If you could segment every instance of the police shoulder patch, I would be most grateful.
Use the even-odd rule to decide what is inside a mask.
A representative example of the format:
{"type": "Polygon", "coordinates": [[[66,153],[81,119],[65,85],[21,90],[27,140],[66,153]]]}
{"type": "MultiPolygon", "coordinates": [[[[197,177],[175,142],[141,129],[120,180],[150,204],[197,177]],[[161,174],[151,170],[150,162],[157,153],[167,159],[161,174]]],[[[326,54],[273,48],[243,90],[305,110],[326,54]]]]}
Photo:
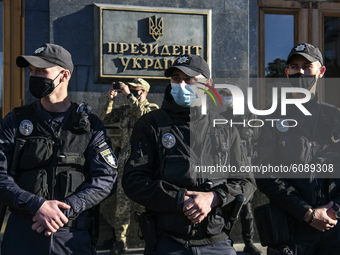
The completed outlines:
{"type": "Polygon", "coordinates": [[[256,121],[254,124],[253,132],[252,137],[253,135],[253,139],[258,139],[259,135],[260,137],[261,131],[261,123],[260,121],[256,121]]]}
{"type": "Polygon", "coordinates": [[[112,150],[108,148],[109,149],[106,149],[100,152],[100,154],[103,158],[106,163],[113,168],[118,168],[118,161],[115,155],[112,151],[112,150]]]}

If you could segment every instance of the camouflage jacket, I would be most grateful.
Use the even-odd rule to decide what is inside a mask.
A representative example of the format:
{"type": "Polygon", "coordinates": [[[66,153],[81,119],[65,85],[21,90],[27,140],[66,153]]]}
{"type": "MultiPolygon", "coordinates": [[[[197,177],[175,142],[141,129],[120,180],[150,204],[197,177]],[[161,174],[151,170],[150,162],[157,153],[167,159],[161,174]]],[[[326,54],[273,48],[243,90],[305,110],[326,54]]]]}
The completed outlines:
{"type": "Polygon", "coordinates": [[[157,104],[149,103],[147,99],[141,103],[140,103],[136,97],[132,96],[127,100],[127,103],[118,107],[115,107],[114,100],[109,100],[106,105],[101,116],[101,120],[102,120],[105,126],[109,131],[109,136],[117,153],[125,150],[125,148],[129,142],[133,127],[136,121],[143,115],[151,111],[159,108],[157,104]]]}

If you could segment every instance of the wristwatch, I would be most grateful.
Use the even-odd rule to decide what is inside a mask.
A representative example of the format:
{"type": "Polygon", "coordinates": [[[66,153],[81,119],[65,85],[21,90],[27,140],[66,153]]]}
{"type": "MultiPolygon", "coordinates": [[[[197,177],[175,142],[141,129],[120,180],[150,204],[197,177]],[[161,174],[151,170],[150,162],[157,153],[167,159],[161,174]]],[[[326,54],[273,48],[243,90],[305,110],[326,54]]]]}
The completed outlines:
{"type": "Polygon", "coordinates": [[[337,220],[338,219],[340,218],[340,208],[339,207],[335,202],[332,207],[335,212],[337,220]]]}

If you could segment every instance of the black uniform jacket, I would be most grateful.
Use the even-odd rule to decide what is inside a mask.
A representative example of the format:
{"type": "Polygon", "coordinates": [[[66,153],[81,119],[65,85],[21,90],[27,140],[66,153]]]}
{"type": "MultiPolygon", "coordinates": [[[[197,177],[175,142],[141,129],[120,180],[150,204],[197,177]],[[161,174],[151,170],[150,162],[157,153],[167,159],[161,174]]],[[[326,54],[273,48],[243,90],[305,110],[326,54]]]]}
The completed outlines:
{"type": "Polygon", "coordinates": [[[256,180],[260,191],[267,195],[272,202],[278,205],[297,219],[301,221],[309,208],[316,207],[327,204],[330,200],[340,203],[340,180],[338,179],[340,175],[340,145],[339,141],[340,127],[340,114],[338,109],[333,106],[318,101],[316,96],[303,106],[313,115],[307,117],[294,105],[290,105],[287,109],[287,116],[276,115],[271,119],[290,119],[287,124],[292,125],[288,129],[274,123],[272,128],[272,122],[266,122],[261,131],[256,143],[256,156],[254,159],[253,164],[258,166],[262,165],[271,166],[285,166],[287,172],[266,173],[266,178],[257,178],[256,180]]]}
{"type": "MultiPolygon", "coordinates": [[[[165,231],[176,234],[188,234],[190,227],[190,221],[184,216],[182,207],[186,190],[195,190],[202,191],[213,190],[217,192],[223,201],[222,207],[230,204],[238,194],[243,194],[249,198],[255,190],[254,180],[247,174],[240,173],[239,170],[243,163],[241,159],[240,140],[237,130],[226,126],[213,128],[211,118],[200,114],[200,109],[194,108],[184,108],[177,105],[170,94],[171,87],[167,86],[165,97],[161,109],[156,110],[141,117],[136,124],[132,133],[130,150],[128,150],[122,183],[124,190],[128,197],[155,213],[158,219],[158,227],[165,231]],[[217,174],[202,173],[194,170],[200,169],[205,170],[204,166],[224,166],[233,166],[237,171],[233,173],[226,172],[217,174]]],[[[208,236],[221,233],[222,226],[215,234],[208,230],[208,236]]],[[[207,224],[207,218],[200,224],[207,224]]],[[[211,214],[217,213],[213,210],[211,214]]]]}
{"type": "MultiPolygon", "coordinates": [[[[93,129],[90,141],[85,149],[86,162],[89,172],[89,179],[76,192],[65,199],[65,202],[71,205],[71,209],[65,210],[66,217],[77,215],[95,206],[111,193],[116,190],[116,181],[117,172],[104,158],[101,153],[106,150],[111,152],[110,146],[110,141],[106,135],[104,127],[101,121],[97,117],[93,115],[93,129]]],[[[24,210],[34,215],[39,208],[46,200],[46,198],[33,194],[19,187],[15,180],[9,173],[12,163],[13,153],[15,145],[15,138],[19,132],[18,128],[19,124],[16,120],[13,110],[1,121],[0,126],[0,202],[14,209],[24,210]]],[[[50,126],[57,125],[61,125],[65,119],[69,118],[73,106],[64,114],[54,119],[42,107],[40,101],[32,103],[42,116],[43,120],[47,123],[51,123],[50,126]]],[[[38,123],[32,123],[33,130],[38,129],[38,123]]],[[[22,162],[21,165],[29,165],[33,162],[22,162]]],[[[27,116],[28,121],[32,116],[27,116]]],[[[30,160],[27,156],[25,160],[30,160]]],[[[35,183],[30,183],[33,187],[35,183]]],[[[108,154],[113,156],[112,152],[108,154]]],[[[72,139],[67,142],[71,143],[72,139]]]]}

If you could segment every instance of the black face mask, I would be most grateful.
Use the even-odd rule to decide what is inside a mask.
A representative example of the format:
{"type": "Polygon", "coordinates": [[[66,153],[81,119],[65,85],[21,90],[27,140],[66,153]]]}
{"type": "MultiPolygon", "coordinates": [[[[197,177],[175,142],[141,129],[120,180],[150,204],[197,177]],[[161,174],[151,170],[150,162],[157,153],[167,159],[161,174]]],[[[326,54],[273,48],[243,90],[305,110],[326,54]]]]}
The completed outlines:
{"type": "Polygon", "coordinates": [[[316,75],[306,75],[299,73],[295,73],[297,74],[289,75],[288,75],[290,83],[291,83],[292,87],[304,88],[308,90],[310,90],[317,81],[317,79],[316,75]]]}
{"type": "Polygon", "coordinates": [[[131,88],[130,92],[134,95],[132,96],[136,97],[138,100],[141,95],[139,95],[139,90],[133,90],[131,88]]]}
{"type": "Polygon", "coordinates": [[[44,97],[48,95],[53,92],[53,91],[60,83],[58,85],[54,86],[54,82],[60,74],[62,72],[60,72],[54,80],[47,78],[35,76],[30,76],[29,81],[29,89],[32,95],[37,98],[39,99],[44,97]]]}

